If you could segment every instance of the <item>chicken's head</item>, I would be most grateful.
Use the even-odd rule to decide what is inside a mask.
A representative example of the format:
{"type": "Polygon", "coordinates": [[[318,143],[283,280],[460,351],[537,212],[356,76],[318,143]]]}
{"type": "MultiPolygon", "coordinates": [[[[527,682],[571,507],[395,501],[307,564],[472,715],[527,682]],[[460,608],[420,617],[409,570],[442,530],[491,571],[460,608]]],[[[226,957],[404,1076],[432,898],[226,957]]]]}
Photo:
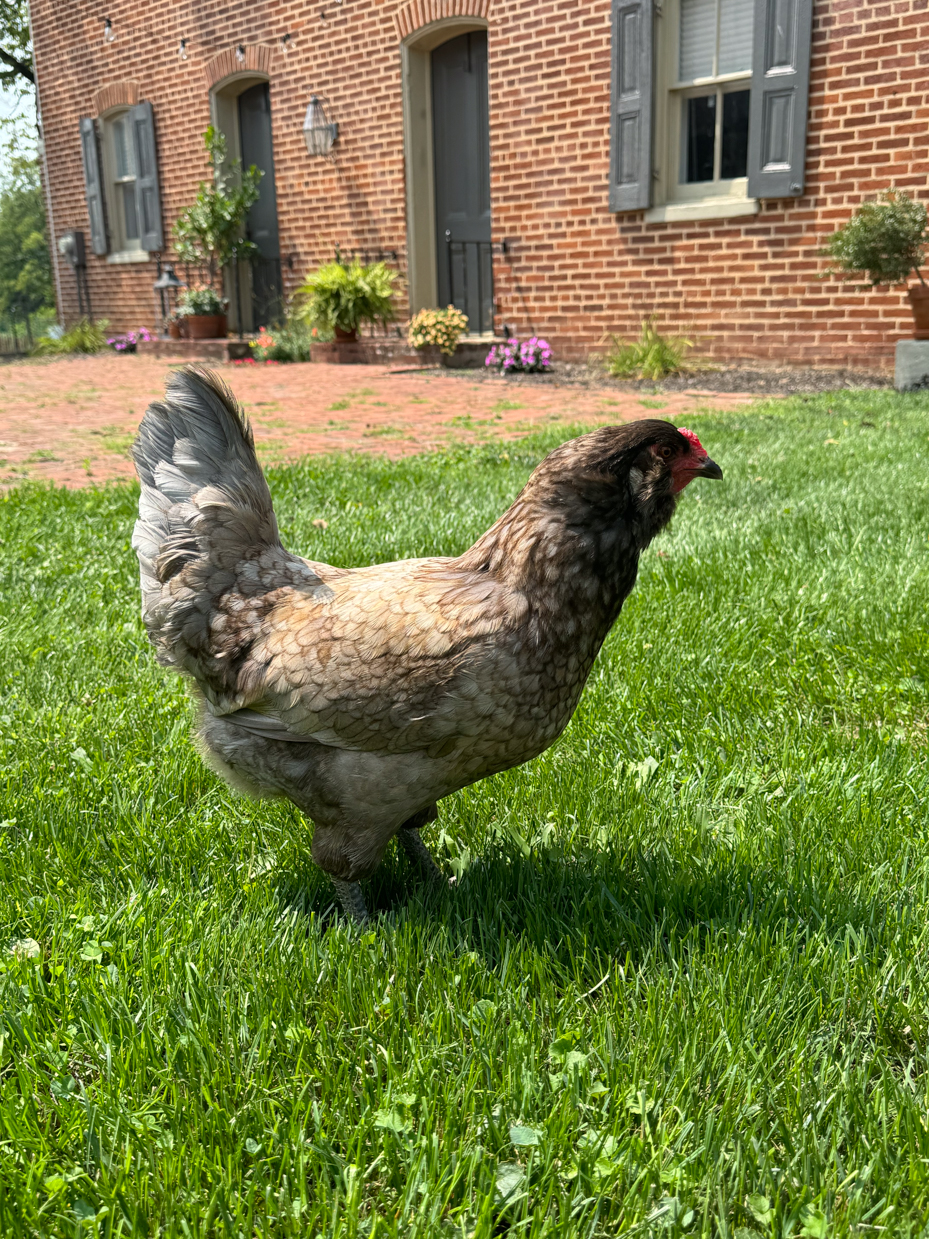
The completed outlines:
{"type": "Polygon", "coordinates": [[[618,426],[607,426],[561,445],[539,467],[524,492],[568,514],[571,526],[610,531],[622,526],[628,529],[635,544],[642,548],[671,520],[680,493],[695,477],[722,478],[722,469],[710,458],[694,431],[680,430],[668,421],[648,419],[618,426]]]}

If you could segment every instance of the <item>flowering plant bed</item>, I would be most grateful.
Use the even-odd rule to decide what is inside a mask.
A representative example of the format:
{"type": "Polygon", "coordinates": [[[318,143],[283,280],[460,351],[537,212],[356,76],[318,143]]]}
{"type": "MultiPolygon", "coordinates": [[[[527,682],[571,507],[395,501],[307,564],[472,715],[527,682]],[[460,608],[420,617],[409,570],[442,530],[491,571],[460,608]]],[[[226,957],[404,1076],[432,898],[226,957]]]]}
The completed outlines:
{"type": "Polygon", "coordinates": [[[155,338],[154,334],[144,327],[134,331],[108,336],[106,341],[117,353],[135,353],[139,342],[148,342],[155,338]]]}
{"type": "Polygon", "coordinates": [[[487,354],[484,365],[488,368],[495,368],[505,374],[514,373],[540,373],[549,371],[552,366],[553,352],[548,342],[541,338],[534,336],[522,343],[514,336],[503,343],[494,345],[487,354]]]}
{"type": "Polygon", "coordinates": [[[464,312],[449,304],[445,309],[424,309],[417,312],[408,324],[408,340],[410,345],[417,350],[433,346],[438,348],[442,354],[450,356],[454,353],[461,335],[466,331],[469,321],[464,312]]]}

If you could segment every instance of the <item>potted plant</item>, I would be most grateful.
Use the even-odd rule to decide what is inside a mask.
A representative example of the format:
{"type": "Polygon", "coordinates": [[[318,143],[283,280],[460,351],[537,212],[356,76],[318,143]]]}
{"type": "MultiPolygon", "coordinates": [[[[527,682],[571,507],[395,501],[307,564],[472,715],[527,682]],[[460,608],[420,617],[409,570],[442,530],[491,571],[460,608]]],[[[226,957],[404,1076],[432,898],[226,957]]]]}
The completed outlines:
{"type": "Polygon", "coordinates": [[[337,256],[336,260],[320,267],[297,292],[302,304],[301,315],[310,327],[334,335],[337,343],[349,343],[357,340],[359,327],[366,323],[386,325],[396,318],[394,303],[397,275],[382,262],[363,265],[354,260],[346,264],[337,256]]]}
{"type": "Polygon", "coordinates": [[[867,276],[870,286],[902,284],[915,272],[920,284],[909,287],[907,293],[914,318],[916,339],[929,339],[929,290],[921,273],[927,236],[927,211],[923,204],[912,200],[903,191],[887,191],[874,202],[866,202],[850,220],[828,238],[823,252],[836,264],[825,273],[851,277],[867,276]]]}
{"type": "MultiPolygon", "coordinates": [[[[179,215],[174,225],[174,248],[179,260],[206,268],[208,287],[215,289],[225,267],[231,262],[249,259],[259,254],[258,246],[242,237],[243,226],[248,212],[259,196],[259,185],[263,172],[254,165],[242,172],[240,160],[226,161],[226,137],[209,125],[204,137],[212,178],[210,183],[200,182],[195,202],[179,215]]],[[[216,313],[224,313],[224,303],[216,313]]],[[[202,315],[208,311],[194,311],[202,315]]]]}
{"type": "Polygon", "coordinates": [[[183,318],[185,334],[190,339],[206,339],[225,338],[227,333],[226,310],[226,302],[211,286],[187,289],[180,297],[177,313],[183,318]]]}
{"type": "Polygon", "coordinates": [[[441,356],[452,357],[454,354],[461,336],[467,329],[468,319],[464,312],[450,304],[444,309],[422,309],[415,314],[408,324],[408,343],[421,354],[439,354],[435,361],[440,361],[441,356]]]}

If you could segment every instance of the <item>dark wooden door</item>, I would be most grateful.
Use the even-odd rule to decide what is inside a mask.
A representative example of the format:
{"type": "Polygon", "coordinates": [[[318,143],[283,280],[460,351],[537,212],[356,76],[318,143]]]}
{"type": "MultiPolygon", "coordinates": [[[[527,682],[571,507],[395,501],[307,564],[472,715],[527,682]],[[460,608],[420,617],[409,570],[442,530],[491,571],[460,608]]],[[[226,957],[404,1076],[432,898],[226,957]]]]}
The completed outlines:
{"type": "Polygon", "coordinates": [[[257,245],[261,256],[252,261],[252,306],[254,327],[266,326],[281,319],[283,309],[280,253],[273,154],[269,88],[267,83],[260,83],[239,94],[238,104],[241,158],[243,169],[255,165],[263,171],[258,199],[250,209],[246,223],[246,237],[257,245]]]}
{"type": "Polygon", "coordinates": [[[438,292],[439,305],[454,304],[468,315],[471,333],[493,330],[493,292],[491,250],[490,167],[487,70],[487,34],[481,30],[456,37],[431,51],[438,292]]]}

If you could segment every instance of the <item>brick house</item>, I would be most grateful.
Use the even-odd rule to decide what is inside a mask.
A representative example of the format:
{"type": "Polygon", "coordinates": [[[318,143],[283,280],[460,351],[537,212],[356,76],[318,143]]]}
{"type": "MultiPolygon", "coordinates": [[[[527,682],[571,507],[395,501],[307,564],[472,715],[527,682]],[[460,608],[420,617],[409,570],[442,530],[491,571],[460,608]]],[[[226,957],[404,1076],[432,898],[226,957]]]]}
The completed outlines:
{"type": "MultiPolygon", "coordinates": [[[[896,339],[911,333],[908,305],[900,289],[871,293],[819,279],[821,241],[867,196],[895,184],[923,197],[929,162],[929,0],[545,0],[267,0],[206,3],[202,0],[112,0],[105,12],[84,0],[32,0],[32,16],[51,234],[80,230],[86,239],[86,280],[93,311],[123,330],[156,321],[153,287],[160,258],[171,258],[170,226],[207,171],[202,134],[211,121],[227,134],[231,150],[266,171],[248,229],[264,257],[244,288],[243,324],[253,327],[334,251],[389,255],[404,274],[411,308],[457,301],[467,309],[473,331],[512,329],[546,335],[562,358],[583,357],[607,332],[634,333],[643,314],[656,313],[663,328],[694,334],[711,354],[833,364],[888,365],[896,339]],[[338,134],[327,155],[311,154],[302,127],[312,97],[320,95],[338,134]]],[[[71,321],[78,315],[75,273],[55,250],[60,312],[71,321]]]]}

